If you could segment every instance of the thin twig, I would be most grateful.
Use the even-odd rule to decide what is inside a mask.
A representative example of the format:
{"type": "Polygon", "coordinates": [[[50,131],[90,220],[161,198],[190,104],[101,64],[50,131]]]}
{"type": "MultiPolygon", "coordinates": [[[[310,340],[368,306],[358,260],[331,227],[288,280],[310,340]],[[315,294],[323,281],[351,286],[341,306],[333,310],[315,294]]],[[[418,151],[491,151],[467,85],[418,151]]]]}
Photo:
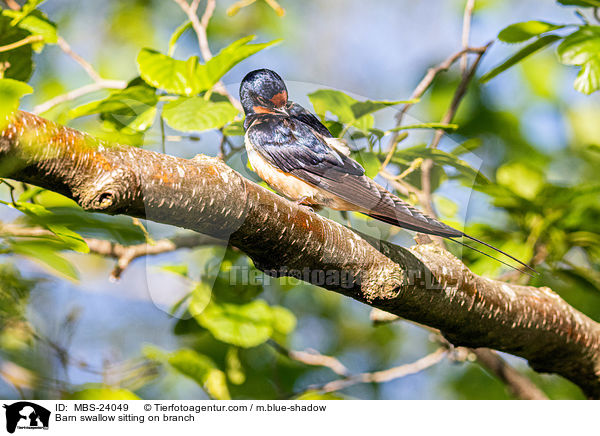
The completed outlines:
{"type": "Polygon", "coordinates": [[[45,102],[38,105],[33,108],[33,113],[38,114],[45,112],[62,103],[73,100],[89,93],[95,92],[104,89],[124,89],[128,83],[124,81],[103,79],[98,72],[96,72],[92,65],[75,52],[71,47],[62,37],[58,37],[57,44],[63,51],[66,54],[82,67],[94,82],[53,98],[45,102]]]}
{"type": "Polygon", "coordinates": [[[124,89],[127,85],[126,81],[112,80],[101,80],[101,81],[86,85],[68,92],[64,94],[57,96],[38,105],[33,108],[32,113],[39,114],[47,111],[62,103],[73,100],[87,94],[104,89],[124,89]]]}
{"type": "Polygon", "coordinates": [[[447,347],[440,347],[435,351],[426,356],[411,363],[402,365],[381,371],[361,373],[330,382],[320,387],[311,387],[310,390],[316,390],[328,393],[341,390],[360,383],[383,383],[420,372],[442,361],[448,352],[447,347]]]}
{"type": "Polygon", "coordinates": [[[14,0],[4,0],[4,1],[9,8],[13,10],[20,10],[20,5],[14,0]]]}
{"type": "MultiPolygon", "coordinates": [[[[469,84],[473,77],[481,59],[492,42],[489,42],[484,48],[484,50],[477,54],[476,58],[472,65],[465,75],[463,75],[454,95],[450,105],[448,109],[442,118],[441,123],[449,123],[453,118],[465,94],[469,84]]],[[[421,166],[421,189],[424,195],[425,201],[422,205],[426,212],[433,217],[437,217],[433,206],[431,193],[431,171],[433,167],[433,161],[430,159],[426,159],[421,166]]],[[[443,135],[443,130],[437,130],[431,143],[429,148],[437,148],[443,135]]],[[[439,238],[436,238],[436,242],[440,243],[439,238]]]]}
{"type": "MultiPolygon", "coordinates": [[[[92,253],[117,259],[117,263],[111,273],[111,279],[118,280],[126,268],[137,258],[150,255],[155,255],[174,251],[183,248],[190,248],[207,245],[222,245],[224,242],[218,239],[204,235],[195,233],[178,235],[170,239],[163,239],[149,243],[144,243],[132,245],[124,245],[107,240],[90,238],[83,238],[92,253]]],[[[54,237],[55,235],[50,231],[43,228],[35,227],[23,227],[11,224],[6,224],[0,223],[0,237],[54,237]]]]}
{"type": "Polygon", "coordinates": [[[184,0],[174,0],[188,17],[197,36],[200,51],[205,62],[212,58],[212,54],[209,47],[207,38],[206,29],[215,7],[215,0],[208,0],[207,3],[206,8],[201,21],[198,16],[197,13],[199,2],[194,0],[191,5],[184,0]]]}
{"type": "Polygon", "coordinates": [[[291,359],[307,365],[326,367],[330,369],[335,373],[343,377],[342,379],[329,382],[322,386],[311,386],[306,390],[316,390],[326,392],[330,392],[337,391],[356,384],[363,383],[381,383],[389,381],[419,372],[441,361],[449,349],[445,347],[440,347],[434,352],[412,363],[403,365],[380,371],[360,373],[352,375],[346,366],[341,363],[337,358],[321,354],[314,350],[300,351],[295,351],[289,350],[274,341],[268,341],[275,349],[275,350],[291,359]]]}
{"type": "MultiPolygon", "coordinates": [[[[462,34],[462,46],[465,50],[469,45],[469,41],[471,25],[472,17],[475,4],[475,0],[467,0],[464,12],[462,34]]],[[[466,72],[468,64],[468,58],[466,53],[461,56],[460,65],[461,75],[462,73],[463,77],[466,72]]]]}
{"type": "MultiPolygon", "coordinates": [[[[443,117],[440,123],[450,123],[454,117],[463,98],[467,90],[468,85],[474,76],[476,70],[485,52],[478,53],[470,69],[463,75],[454,95],[450,105],[443,117]]],[[[432,148],[437,148],[440,140],[443,135],[444,131],[440,129],[438,129],[434,138],[430,146],[432,148]]],[[[489,48],[492,42],[489,42],[485,47],[485,49],[489,48]]]]}
{"type": "Polygon", "coordinates": [[[38,42],[43,41],[43,36],[39,35],[30,35],[21,40],[17,41],[13,43],[2,46],[0,46],[0,52],[4,52],[12,50],[28,44],[30,44],[38,42]]]}
{"type": "MultiPolygon", "coordinates": [[[[200,51],[205,62],[209,61],[213,56],[208,43],[206,29],[216,7],[216,0],[207,0],[206,8],[201,19],[198,18],[197,11],[199,2],[194,0],[190,5],[186,0],[174,0],[188,17],[197,36],[200,51]]],[[[222,81],[218,81],[214,86],[214,91],[219,93],[227,97],[234,107],[240,111],[243,109],[240,102],[227,91],[222,81]]]]}
{"type": "Polygon", "coordinates": [[[81,66],[92,79],[94,82],[98,83],[103,81],[103,79],[95,70],[89,62],[88,62],[79,55],[73,51],[71,47],[63,38],[59,36],[57,40],[57,44],[63,51],[65,53],[81,66]]]}
{"type": "MultiPolygon", "coordinates": [[[[527,377],[523,375],[511,366],[495,352],[487,348],[477,348],[473,349],[464,347],[458,347],[454,349],[456,355],[462,354],[475,356],[479,365],[494,375],[507,386],[510,393],[516,398],[524,400],[544,400],[549,398],[527,377]]],[[[375,324],[386,324],[402,320],[418,326],[427,330],[436,335],[442,336],[439,330],[420,324],[409,321],[388,312],[378,309],[373,309],[370,314],[371,321],[375,324]]],[[[427,237],[427,235],[419,235],[427,237]]]]}
{"type": "Polygon", "coordinates": [[[329,368],[335,373],[341,376],[346,377],[350,376],[350,372],[339,360],[334,357],[320,354],[315,350],[310,349],[306,351],[299,351],[289,350],[273,340],[269,340],[269,344],[279,353],[288,357],[293,360],[312,366],[320,366],[329,368]]]}
{"type": "MultiPolygon", "coordinates": [[[[480,54],[487,50],[487,46],[481,47],[468,47],[457,52],[451,55],[439,64],[434,67],[429,68],[427,72],[423,78],[415,88],[409,99],[410,100],[420,99],[430,86],[435,78],[439,73],[447,71],[463,54],[470,53],[480,54]]],[[[397,125],[400,125],[404,115],[414,103],[406,103],[396,116],[397,125]]]]}

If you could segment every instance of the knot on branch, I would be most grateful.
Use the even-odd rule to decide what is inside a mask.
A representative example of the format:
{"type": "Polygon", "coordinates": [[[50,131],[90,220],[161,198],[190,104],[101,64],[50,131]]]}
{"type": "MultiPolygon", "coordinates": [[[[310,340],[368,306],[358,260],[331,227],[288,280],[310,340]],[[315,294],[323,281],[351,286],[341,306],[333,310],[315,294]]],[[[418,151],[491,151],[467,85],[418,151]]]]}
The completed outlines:
{"type": "Polygon", "coordinates": [[[100,173],[95,177],[86,181],[79,187],[78,192],[79,202],[84,210],[114,214],[123,212],[130,208],[136,194],[139,190],[137,184],[137,178],[133,171],[125,169],[117,169],[106,173],[100,173]]]}

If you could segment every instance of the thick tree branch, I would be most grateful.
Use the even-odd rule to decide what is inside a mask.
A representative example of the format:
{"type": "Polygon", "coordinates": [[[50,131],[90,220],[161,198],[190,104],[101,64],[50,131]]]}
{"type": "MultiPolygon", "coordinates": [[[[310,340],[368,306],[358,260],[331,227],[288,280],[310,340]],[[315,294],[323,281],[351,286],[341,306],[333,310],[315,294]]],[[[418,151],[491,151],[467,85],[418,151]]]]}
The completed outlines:
{"type": "Polygon", "coordinates": [[[186,160],[136,148],[114,146],[22,111],[0,135],[0,175],[53,190],[76,200],[84,209],[112,214],[124,214],[191,229],[220,239],[227,238],[232,245],[247,253],[258,267],[273,275],[291,275],[410,320],[439,329],[450,342],[460,346],[493,348],[526,358],[535,370],[558,373],[578,384],[589,397],[600,398],[600,325],[573,308],[548,288],[513,285],[474,275],[462,262],[440,247],[429,244],[406,249],[365,237],[289,201],[247,180],[216,158],[201,156],[186,160]]]}

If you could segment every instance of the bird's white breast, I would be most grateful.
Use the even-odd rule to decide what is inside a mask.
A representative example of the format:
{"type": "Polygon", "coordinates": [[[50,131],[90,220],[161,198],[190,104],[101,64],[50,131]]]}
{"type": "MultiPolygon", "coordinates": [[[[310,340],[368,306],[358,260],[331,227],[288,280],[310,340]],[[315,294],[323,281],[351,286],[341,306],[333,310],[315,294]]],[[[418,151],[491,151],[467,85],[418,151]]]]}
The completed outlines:
{"type": "Polygon", "coordinates": [[[333,209],[340,210],[357,210],[357,207],[343,200],[331,193],[308,183],[300,179],[277,168],[263,158],[254,148],[246,135],[245,140],[245,145],[248,155],[249,161],[254,171],[266,182],[274,189],[293,201],[301,201],[302,204],[316,206],[326,206],[333,209]]]}

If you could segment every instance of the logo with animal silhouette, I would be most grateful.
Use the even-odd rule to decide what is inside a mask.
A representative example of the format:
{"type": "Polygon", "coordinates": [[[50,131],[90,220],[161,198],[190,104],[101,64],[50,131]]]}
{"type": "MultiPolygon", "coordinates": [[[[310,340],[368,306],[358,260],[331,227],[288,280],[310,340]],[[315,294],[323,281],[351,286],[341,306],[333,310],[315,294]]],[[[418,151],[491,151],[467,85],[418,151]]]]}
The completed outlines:
{"type": "Polygon", "coordinates": [[[8,405],[4,405],[6,416],[6,428],[9,433],[14,433],[16,429],[48,429],[50,416],[51,412],[43,407],[31,402],[22,401],[8,405]]]}

